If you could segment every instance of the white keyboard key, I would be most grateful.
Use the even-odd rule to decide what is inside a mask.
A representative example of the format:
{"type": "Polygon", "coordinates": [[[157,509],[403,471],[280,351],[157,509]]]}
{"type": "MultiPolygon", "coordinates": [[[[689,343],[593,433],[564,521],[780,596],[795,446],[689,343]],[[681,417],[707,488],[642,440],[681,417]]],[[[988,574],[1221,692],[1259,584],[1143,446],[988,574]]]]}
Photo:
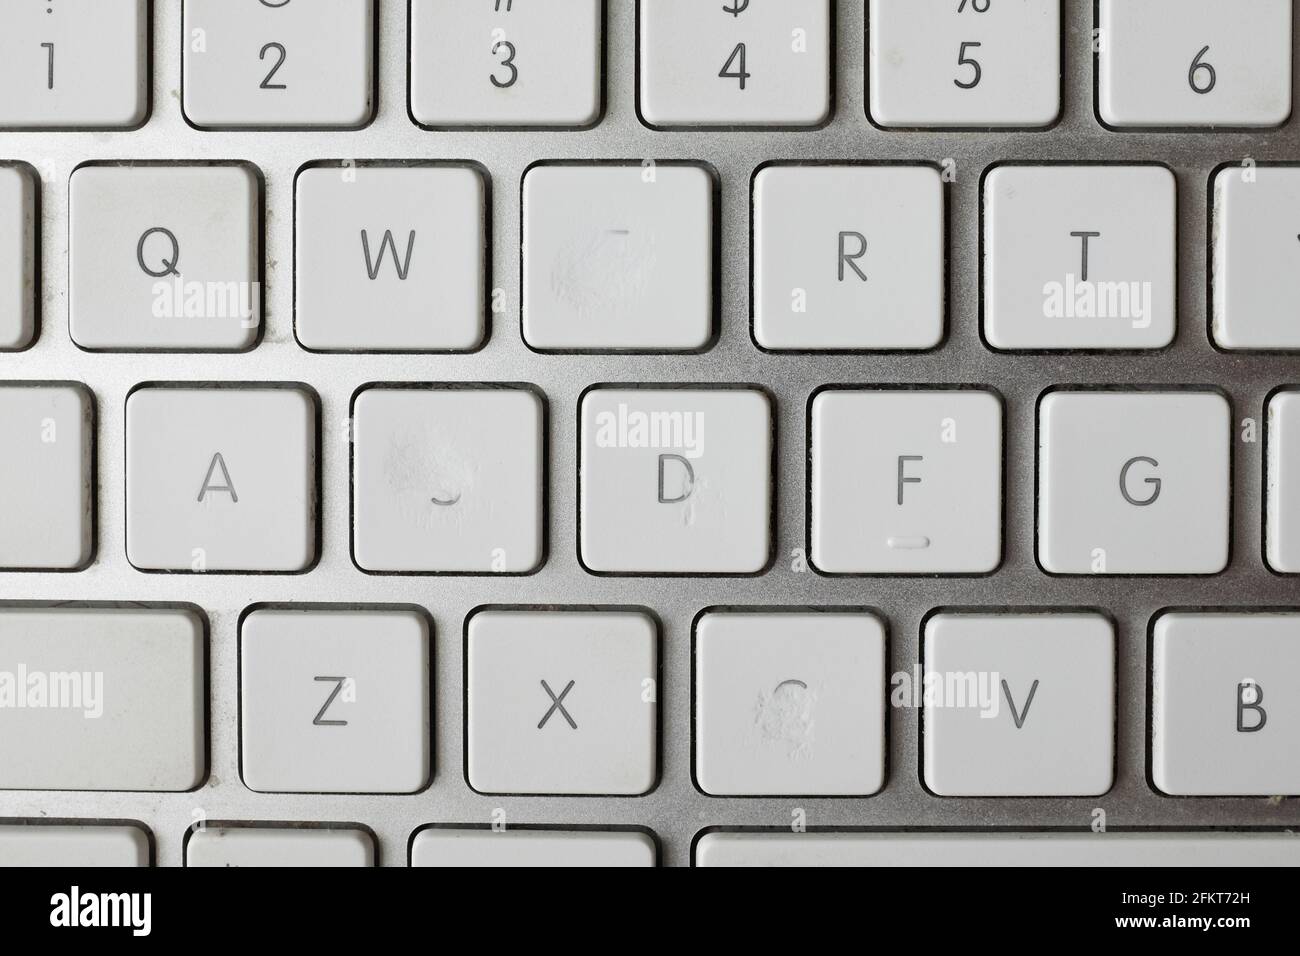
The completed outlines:
{"type": "Polygon", "coordinates": [[[637,611],[540,611],[487,609],[471,615],[466,631],[466,740],[467,780],[474,790],[485,793],[639,795],[648,792],[657,781],[657,731],[658,631],[650,615],[637,611]]]}
{"type": "Polygon", "coordinates": [[[205,387],[191,388],[143,387],[129,394],[126,407],[126,531],[128,559],[138,569],[184,571],[301,572],[316,559],[317,412],[314,397],[301,387],[251,387],[205,387]]]}
{"type": "Polygon", "coordinates": [[[5,4],[4,29],[0,33],[0,88],[6,92],[0,100],[0,128],[63,129],[83,128],[100,129],[139,127],[148,115],[148,3],[144,0],[41,0],[5,4]]]}
{"type": "Polygon", "coordinates": [[[260,181],[254,168],[243,165],[96,165],[79,167],[72,175],[70,189],[69,316],[71,336],[80,347],[92,350],[245,350],[256,344],[261,320],[260,181]]]}
{"type": "Polygon", "coordinates": [[[162,791],[190,791],[206,777],[206,626],[197,613],[182,609],[34,608],[0,607],[0,789],[162,791]]]}
{"type": "Polygon", "coordinates": [[[1300,389],[1289,389],[1275,394],[1268,405],[1268,435],[1266,552],[1269,566],[1278,573],[1300,573],[1300,389]]]}
{"type": "Polygon", "coordinates": [[[380,572],[530,573],[544,560],[545,407],[539,394],[527,388],[431,388],[368,388],[355,397],[353,409],[353,551],[356,562],[363,570],[380,572]]]}
{"type": "Polygon", "coordinates": [[[997,166],[984,181],[984,336],[992,348],[1008,350],[1057,349],[1154,349],[1169,345],[1174,339],[1176,306],[1176,186],[1173,174],[1163,166],[997,166]]]}
{"type": "Polygon", "coordinates": [[[744,574],[761,572],[770,559],[772,408],[766,393],[749,389],[633,389],[599,388],[587,391],[581,402],[580,507],[580,554],[583,565],[595,573],[744,574]]]}
{"type": "Polygon", "coordinates": [[[411,610],[305,610],[273,608],[255,610],[242,621],[240,641],[241,768],[244,785],[257,792],[348,793],[415,793],[430,781],[430,687],[431,629],[425,614],[411,610]]]}
{"type": "Polygon", "coordinates": [[[1284,305],[1300,296],[1300,203],[1300,167],[1225,167],[1214,178],[1213,239],[1213,336],[1215,344],[1222,349],[1300,349],[1300,325],[1284,305]]]}
{"type": "Polygon", "coordinates": [[[1300,613],[1209,613],[1173,612],[1160,615],[1153,626],[1152,663],[1152,780],[1158,789],[1173,796],[1253,796],[1300,795],[1300,714],[1295,706],[1300,697],[1300,613]]]}
{"type": "Polygon", "coordinates": [[[130,824],[113,825],[93,824],[52,824],[32,823],[0,824],[0,867],[146,867],[150,865],[152,853],[149,833],[142,827],[130,824]]]}
{"type": "Polygon", "coordinates": [[[944,333],[945,267],[944,192],[938,169],[930,166],[768,166],[754,178],[754,338],[765,349],[928,349],[939,345],[944,333]]]}
{"type": "Polygon", "coordinates": [[[185,117],[197,127],[220,129],[321,128],[357,129],[367,124],[374,113],[375,0],[244,0],[184,0],[183,92],[185,117]]]}
{"type": "Polygon", "coordinates": [[[92,559],[93,546],[94,489],[92,479],[94,416],[90,395],[81,385],[0,385],[0,444],[9,463],[0,473],[0,569],[80,569],[92,559]]]}
{"type": "Polygon", "coordinates": [[[807,867],[1060,866],[1189,867],[1234,866],[1300,866],[1300,837],[1287,832],[1168,832],[1153,833],[1113,832],[1102,834],[1093,833],[843,832],[709,832],[700,837],[695,848],[695,866],[794,866],[807,867]]]}
{"type": "Polygon", "coordinates": [[[924,783],[939,796],[1099,796],[1110,790],[1114,776],[1115,695],[1115,638],[1112,623],[1100,614],[1069,613],[1025,614],[937,614],[926,622],[924,640],[925,677],[935,679],[933,696],[927,683],[923,715],[924,783]]]}
{"type": "Polygon", "coordinates": [[[523,184],[523,337],[531,348],[541,350],[626,350],[687,351],[705,348],[713,335],[714,178],[700,165],[539,165],[526,172],[523,184]]]}
{"type": "Polygon", "coordinates": [[[818,391],[811,403],[811,470],[810,485],[811,561],[825,573],[982,573],[995,570],[1002,556],[1002,405],[995,393],[975,390],[843,390],[834,388],[818,391]]]}
{"type": "Polygon", "coordinates": [[[295,211],[295,327],[299,342],[308,349],[327,351],[403,351],[474,350],[485,337],[485,186],[483,174],[473,167],[452,165],[342,166],[332,165],[307,168],[297,176],[295,211]]]}
{"type": "Polygon", "coordinates": [[[1219,392],[1191,391],[1089,392],[1055,391],[1041,399],[1039,414],[1038,559],[1045,571],[1061,574],[1214,574],[1224,570],[1229,560],[1231,408],[1219,392]]]}
{"type": "Polygon", "coordinates": [[[602,0],[554,0],[541,4],[520,0],[412,0],[411,11],[410,111],[416,122],[429,127],[589,127],[598,121],[602,108],[601,84],[602,0]]]}
{"type": "Polygon", "coordinates": [[[708,612],[698,620],[695,633],[695,779],[701,790],[712,795],[868,796],[880,790],[885,781],[886,639],[884,627],[874,613],[832,612],[708,612]]]}
{"type": "Polygon", "coordinates": [[[25,165],[0,165],[0,351],[22,350],[31,345],[36,333],[37,298],[36,249],[37,234],[36,215],[37,182],[33,171],[25,165]]]}
{"type": "Polygon", "coordinates": [[[1265,127],[1283,124],[1291,113],[1292,1],[1286,0],[1098,0],[1098,105],[1101,121],[1116,128],[1190,126],[1265,127]]]}
{"type": "Polygon", "coordinates": [[[763,0],[721,0],[717,3],[702,3],[697,0],[639,0],[639,113],[645,122],[655,127],[727,126],[814,127],[824,122],[831,114],[830,61],[830,6],[829,0],[783,0],[777,4],[763,0]]]}
{"type": "Polygon", "coordinates": [[[232,824],[208,827],[191,832],[185,846],[185,866],[190,867],[367,867],[375,865],[375,844],[373,836],[367,831],[355,828],[324,826],[277,827],[232,824]]]}
{"type": "Polygon", "coordinates": [[[922,128],[1043,127],[1051,125],[1060,113],[1061,0],[870,0],[868,64],[871,118],[881,126],[922,128]]]}
{"type": "Polygon", "coordinates": [[[419,831],[412,840],[410,866],[417,867],[652,867],[657,864],[658,851],[654,838],[642,830],[570,830],[510,828],[499,832],[483,828],[462,828],[437,826],[419,831]]]}

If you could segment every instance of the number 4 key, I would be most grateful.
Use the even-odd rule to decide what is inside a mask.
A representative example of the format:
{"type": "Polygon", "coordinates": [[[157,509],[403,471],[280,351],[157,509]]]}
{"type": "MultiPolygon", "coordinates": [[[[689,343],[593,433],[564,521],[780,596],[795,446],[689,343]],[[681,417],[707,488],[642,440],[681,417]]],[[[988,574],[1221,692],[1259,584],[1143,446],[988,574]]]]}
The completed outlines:
{"type": "Polygon", "coordinates": [[[731,0],[718,4],[689,0],[640,0],[640,114],[645,123],[657,127],[805,127],[821,125],[830,115],[830,5],[828,0],[785,0],[781,3],[751,3],[747,0],[731,0]]]}

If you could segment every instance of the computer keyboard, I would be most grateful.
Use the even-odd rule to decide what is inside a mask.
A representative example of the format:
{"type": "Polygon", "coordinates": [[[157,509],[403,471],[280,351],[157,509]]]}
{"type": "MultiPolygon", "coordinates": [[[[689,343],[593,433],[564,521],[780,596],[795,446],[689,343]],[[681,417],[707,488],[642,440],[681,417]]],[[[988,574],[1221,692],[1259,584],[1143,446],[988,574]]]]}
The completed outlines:
{"type": "Polygon", "coordinates": [[[1286,0],[27,0],[0,10],[0,863],[85,865],[1300,864],[1300,408],[1300,126],[1293,118],[1296,21],[1286,0]]]}

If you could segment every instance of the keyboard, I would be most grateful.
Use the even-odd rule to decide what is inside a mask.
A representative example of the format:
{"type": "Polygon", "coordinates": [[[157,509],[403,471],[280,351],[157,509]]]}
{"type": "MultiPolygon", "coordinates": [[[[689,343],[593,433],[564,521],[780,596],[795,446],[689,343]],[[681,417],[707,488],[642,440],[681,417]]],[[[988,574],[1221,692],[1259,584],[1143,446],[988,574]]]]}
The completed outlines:
{"type": "Polygon", "coordinates": [[[1300,857],[1300,347],[1300,125],[1293,119],[1297,25],[1290,0],[268,0],[43,0],[0,11],[0,865],[1297,865],[1300,857]]]}

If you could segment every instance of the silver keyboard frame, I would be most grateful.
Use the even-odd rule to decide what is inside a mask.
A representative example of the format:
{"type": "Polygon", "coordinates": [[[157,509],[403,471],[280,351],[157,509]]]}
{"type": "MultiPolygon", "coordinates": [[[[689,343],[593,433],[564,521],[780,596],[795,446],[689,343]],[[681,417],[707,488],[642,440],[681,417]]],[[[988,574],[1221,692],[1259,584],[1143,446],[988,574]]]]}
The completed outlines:
{"type": "Polygon", "coordinates": [[[0,159],[27,161],[41,172],[42,335],[29,352],[0,355],[0,380],[76,380],[90,387],[97,407],[98,557],[81,573],[0,573],[0,597],[7,601],[193,603],[210,621],[210,778],[193,793],[0,792],[0,818],[131,819],[151,828],[159,865],[182,864],[184,838],[197,810],[211,820],[357,822],[376,832],[382,865],[405,865],[411,833],[427,823],[485,825],[499,806],[510,824],[644,825],[658,835],[664,864],[687,864],[694,834],[713,825],[785,827],[795,806],[806,809],[808,826],[901,827],[1086,827],[1099,806],[1112,826],[1300,826],[1300,800],[1165,798],[1148,785],[1148,623],[1161,608],[1300,606],[1300,580],[1271,574],[1262,559],[1262,443],[1235,446],[1232,564],[1216,577],[1057,578],[1041,572],[1034,557],[1036,403],[1041,392],[1055,385],[1210,385],[1230,395],[1236,419],[1262,418],[1266,396],[1278,385],[1300,383],[1300,356],[1220,354],[1207,337],[1207,185],[1213,169],[1224,162],[1300,160],[1300,121],[1274,131],[1121,133],[1104,130],[1094,112],[1093,2],[1064,0],[1063,117],[1052,130],[1029,132],[913,132],[876,129],[864,113],[864,0],[838,0],[834,117],[821,131],[653,131],[635,113],[635,0],[607,0],[605,119],[589,131],[423,131],[407,115],[407,2],[379,0],[378,115],[357,132],[207,132],[188,126],[180,106],[181,0],[153,2],[152,116],[134,132],[0,133],[0,159]],[[1093,799],[954,799],[927,794],[919,774],[919,713],[890,710],[887,787],[870,799],[713,798],[692,784],[691,622],[710,605],[872,606],[888,620],[890,671],[906,670],[917,660],[920,621],[936,607],[1098,607],[1112,613],[1118,628],[1117,775],[1110,794],[1093,799]],[[716,168],[721,181],[720,335],[710,351],[686,356],[537,355],[522,344],[519,326],[519,176],[531,162],[595,158],[702,160],[716,168]],[[293,335],[293,187],[296,170],[313,161],[344,158],[475,160],[491,174],[491,283],[505,290],[511,308],[493,320],[487,347],[473,354],[312,354],[293,335]],[[806,402],[816,387],[827,384],[978,384],[998,389],[1006,403],[1005,561],[996,573],[981,577],[831,577],[791,571],[791,551],[805,546],[806,402]],[[959,179],[948,188],[949,335],[940,349],[924,354],[767,355],[750,338],[750,182],[756,166],[773,160],[937,161],[955,159],[959,179]],[[774,395],[777,437],[775,563],[759,577],[599,577],[583,571],[576,554],[577,400],[587,385],[614,382],[756,383],[774,395]],[[353,393],[368,382],[531,382],[547,395],[549,424],[548,561],[538,573],[526,577],[384,576],[360,572],[351,561],[347,418],[353,393]],[[1127,355],[994,353],[979,338],[979,198],[982,172],[999,161],[1158,161],[1176,170],[1179,190],[1179,322],[1176,342],[1165,351],[1127,355]],[[245,354],[92,354],[79,350],[67,335],[67,178],[81,162],[131,160],[247,160],[265,175],[265,334],[259,346],[245,354]],[[307,382],[319,394],[323,414],[320,564],[300,576],[144,574],[130,567],[124,550],[124,399],[133,385],[157,381],[307,382]],[[472,792],[463,770],[463,624],[471,609],[492,604],[638,605],[652,609],[662,622],[661,780],[643,797],[495,797],[472,792]],[[358,604],[415,604],[428,609],[435,623],[434,779],[426,791],[410,796],[256,794],[242,785],[239,768],[237,629],[241,613],[252,604],[335,600],[358,604]]]}

